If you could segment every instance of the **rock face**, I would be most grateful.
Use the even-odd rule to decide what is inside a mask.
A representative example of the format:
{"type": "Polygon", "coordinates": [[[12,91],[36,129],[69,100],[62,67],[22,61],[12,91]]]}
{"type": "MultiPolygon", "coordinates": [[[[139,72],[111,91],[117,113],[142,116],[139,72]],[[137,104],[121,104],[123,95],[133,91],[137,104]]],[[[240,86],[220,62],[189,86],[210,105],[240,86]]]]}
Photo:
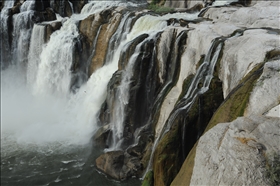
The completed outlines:
{"type": "Polygon", "coordinates": [[[89,76],[96,70],[105,64],[106,61],[107,49],[109,45],[110,41],[110,39],[115,32],[119,25],[120,21],[122,17],[120,12],[115,11],[108,9],[97,14],[93,14],[89,16],[85,19],[80,22],[79,27],[80,30],[82,34],[90,44],[88,51],[94,51],[98,50],[98,52],[94,52],[90,57],[89,62],[90,62],[90,66],[88,74],[89,76]]]}
{"type": "Polygon", "coordinates": [[[214,22],[225,22],[233,24],[237,26],[251,28],[267,27],[274,28],[279,28],[279,11],[278,6],[279,8],[279,2],[275,1],[257,1],[259,2],[255,2],[254,6],[244,7],[227,7],[215,8],[215,7],[207,9],[207,10],[203,15],[203,17],[211,19],[214,22]]]}
{"type": "Polygon", "coordinates": [[[268,155],[272,152],[280,152],[279,142],[280,144],[280,119],[261,116],[257,116],[251,115],[251,117],[240,117],[232,122],[219,124],[210,130],[199,139],[196,151],[195,164],[190,185],[203,185],[207,184],[212,185],[241,185],[245,183],[249,185],[253,184],[256,185],[268,185],[267,178],[265,177],[266,171],[266,164],[268,155]]]}
{"type": "MultiPolygon", "coordinates": [[[[280,114],[279,109],[279,86],[272,85],[279,85],[279,44],[279,24],[275,22],[279,19],[279,11],[274,8],[278,6],[278,2],[265,2],[254,2],[253,7],[234,7],[208,8],[201,16],[212,19],[212,23],[208,25],[216,34],[229,35],[229,30],[237,30],[238,27],[246,27],[251,29],[240,30],[239,34],[226,40],[223,50],[223,55],[220,62],[220,66],[219,77],[223,84],[223,92],[225,100],[213,116],[206,129],[206,132],[192,149],[177,176],[174,180],[171,185],[177,186],[184,185],[236,185],[245,184],[267,185],[266,172],[267,155],[279,152],[279,118],[280,114]],[[269,131],[273,128],[273,132],[266,132],[266,126],[269,131]],[[253,14],[244,14],[249,11],[253,14]],[[273,118],[263,116],[265,115],[273,117],[273,118]],[[259,170],[257,171],[247,171],[249,170],[259,170]]],[[[205,22],[200,24],[205,26],[205,22]]],[[[198,25],[193,25],[197,29],[198,25]]]]}
{"type": "Polygon", "coordinates": [[[258,64],[263,62],[266,56],[267,52],[271,51],[279,47],[278,40],[279,42],[279,36],[274,34],[268,34],[269,30],[261,29],[255,29],[249,30],[244,31],[243,35],[237,38],[231,38],[226,41],[224,51],[228,55],[224,55],[222,59],[221,66],[220,79],[224,82],[223,85],[224,98],[232,91],[234,87],[236,87],[242,78],[247,74],[258,64]],[[232,73],[233,70],[236,73],[232,73]],[[254,45],[251,44],[254,43],[254,45]]]}
{"type": "MultiPolygon", "coordinates": [[[[265,63],[263,72],[261,76],[256,83],[256,85],[251,93],[250,98],[247,109],[245,114],[246,116],[255,115],[260,115],[264,114],[277,105],[279,105],[280,101],[280,72],[279,74],[280,68],[280,59],[276,60],[265,63]]],[[[278,115],[277,112],[277,108],[274,108],[275,114],[271,116],[278,117],[280,117],[280,113],[278,109],[278,115]]]]}
{"type": "MultiPolygon", "coordinates": [[[[99,70],[115,61],[114,66],[105,70],[112,71],[107,78],[102,101],[98,100],[102,104],[95,124],[96,130],[92,140],[95,147],[107,150],[95,160],[97,169],[117,180],[124,180],[134,177],[141,178],[147,169],[144,185],[166,186],[171,185],[241,185],[245,183],[253,185],[266,185],[265,173],[266,155],[279,151],[279,122],[280,84],[279,11],[278,2],[255,2],[249,6],[249,1],[241,1],[230,3],[235,6],[217,7],[213,1],[165,1],[165,6],[176,8],[195,8],[188,11],[193,13],[210,4],[214,5],[194,14],[189,18],[183,10],[174,17],[169,14],[158,16],[143,7],[118,7],[106,5],[97,7],[94,13],[85,13],[78,19],[65,18],[54,21],[56,12],[63,17],[69,17],[74,13],[79,13],[86,2],[82,0],[78,1],[51,0],[47,1],[25,2],[17,1],[3,13],[6,33],[1,33],[3,40],[2,48],[16,48],[19,42],[11,36],[19,38],[25,34],[29,36],[35,23],[44,26],[44,42],[47,43],[55,32],[70,25],[76,35],[71,43],[71,63],[69,71],[71,75],[70,91],[74,94],[91,75],[96,74],[100,78],[99,70]],[[32,7],[34,11],[23,16],[25,19],[13,23],[13,18],[21,18],[23,7],[32,7]],[[17,34],[14,29],[27,32],[17,34]],[[22,26],[26,21],[26,27],[22,26]]],[[[29,52],[28,42],[30,38],[26,37],[20,50],[29,52]]],[[[11,53],[3,52],[0,57],[11,58],[11,53]]]]}

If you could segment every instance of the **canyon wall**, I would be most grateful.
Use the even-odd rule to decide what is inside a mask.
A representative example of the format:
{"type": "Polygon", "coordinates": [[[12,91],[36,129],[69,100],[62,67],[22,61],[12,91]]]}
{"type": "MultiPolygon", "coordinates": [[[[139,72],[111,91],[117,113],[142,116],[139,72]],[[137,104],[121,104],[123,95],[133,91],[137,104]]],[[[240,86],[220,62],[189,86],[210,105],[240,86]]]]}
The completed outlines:
{"type": "Polygon", "coordinates": [[[280,118],[280,87],[279,64],[280,53],[279,2],[273,1],[250,2],[246,1],[229,2],[224,6],[218,2],[198,2],[201,6],[196,11],[188,9],[197,5],[196,1],[165,1],[165,6],[181,9],[171,14],[155,13],[149,10],[145,2],[114,2],[58,1],[5,1],[1,10],[1,66],[3,71],[13,65],[19,65],[27,72],[26,83],[33,84],[38,92],[49,92],[63,96],[62,92],[68,92],[79,97],[85,97],[84,102],[93,102],[87,116],[91,117],[88,124],[93,126],[92,136],[93,150],[99,149],[102,153],[94,161],[96,169],[118,180],[125,180],[134,177],[143,179],[143,185],[205,185],[210,183],[215,185],[245,184],[268,184],[265,176],[267,155],[273,153],[279,154],[280,118]],[[40,33],[40,50],[36,52],[32,42],[35,32],[40,33]],[[37,74],[51,78],[56,77],[55,81],[45,80],[33,82],[37,74]],[[85,87],[96,84],[89,93],[85,87]]]}

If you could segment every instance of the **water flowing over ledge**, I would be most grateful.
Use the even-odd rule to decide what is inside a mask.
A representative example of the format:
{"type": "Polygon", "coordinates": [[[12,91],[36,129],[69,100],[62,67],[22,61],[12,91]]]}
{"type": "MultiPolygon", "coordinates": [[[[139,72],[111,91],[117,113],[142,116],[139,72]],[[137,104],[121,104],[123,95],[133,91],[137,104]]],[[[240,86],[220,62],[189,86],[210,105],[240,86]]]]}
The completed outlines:
{"type": "MultiPolygon", "coordinates": [[[[112,1],[91,1],[86,4],[70,1],[29,2],[5,1],[1,10],[1,76],[1,160],[2,165],[1,185],[20,185],[25,184],[48,185],[106,184],[113,185],[139,185],[141,181],[134,179],[122,183],[113,180],[126,180],[132,177],[141,178],[154,178],[153,185],[170,185],[196,142],[203,133],[215,111],[243,84],[239,84],[259,64],[279,58],[279,29],[272,19],[265,24],[257,18],[248,19],[256,27],[246,28],[250,24],[245,21],[237,22],[233,16],[226,16],[249,9],[256,12],[261,8],[260,3],[250,7],[222,7],[226,4],[232,4],[232,1],[216,2],[199,12],[176,12],[159,15],[145,9],[145,2],[140,4],[130,2],[112,1]],[[223,11],[219,18],[214,10],[223,11]],[[257,41],[255,37],[265,36],[257,41]],[[230,20],[231,24],[223,20],[230,20]],[[252,42],[256,45],[254,49],[252,42]],[[268,22],[271,28],[267,27],[268,22]]],[[[279,89],[271,89],[258,82],[252,94],[246,103],[239,116],[255,114],[256,100],[263,90],[269,89],[270,98],[265,98],[266,102],[259,114],[272,113],[271,109],[278,108],[276,103],[279,89]]],[[[272,70],[267,80],[263,76],[257,81],[277,81],[278,76],[272,70]]],[[[277,65],[270,65],[271,69],[277,69],[277,65]]],[[[275,11],[269,3],[267,4],[271,11],[275,11]]],[[[279,18],[279,12],[272,15],[279,18]]]]}

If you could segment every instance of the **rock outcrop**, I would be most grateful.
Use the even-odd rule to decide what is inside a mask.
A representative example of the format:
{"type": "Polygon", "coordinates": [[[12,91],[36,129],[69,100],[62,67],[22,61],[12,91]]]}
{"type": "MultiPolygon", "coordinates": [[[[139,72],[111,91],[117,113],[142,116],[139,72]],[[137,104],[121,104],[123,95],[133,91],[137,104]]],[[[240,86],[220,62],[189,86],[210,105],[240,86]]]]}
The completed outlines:
{"type": "Polygon", "coordinates": [[[174,180],[171,185],[177,186],[184,185],[203,185],[211,183],[213,185],[232,185],[248,183],[259,185],[267,185],[265,162],[267,161],[264,154],[279,153],[279,133],[279,121],[280,113],[278,108],[280,95],[278,86],[273,85],[279,85],[279,70],[277,70],[279,65],[279,23],[276,22],[279,18],[279,10],[276,9],[278,2],[265,2],[255,2],[253,7],[216,7],[208,8],[201,16],[214,20],[207,27],[218,34],[229,35],[229,30],[237,30],[240,28],[239,34],[226,40],[223,50],[223,55],[220,62],[220,68],[219,77],[223,84],[223,92],[225,100],[213,116],[206,129],[206,132],[196,144],[190,152],[177,176],[174,180]],[[249,133],[247,129],[243,131],[242,127],[251,127],[250,131],[256,130],[257,136],[248,137],[256,131],[249,133]],[[270,127],[274,128],[274,133],[266,132],[264,128],[259,129],[258,127],[266,125],[270,131],[270,127]],[[251,143],[255,145],[260,143],[260,150],[252,148],[251,143]],[[223,147],[226,152],[226,156],[218,150],[223,147]],[[239,149],[240,154],[233,155],[235,149],[239,149]],[[205,156],[206,151],[210,154],[217,152],[215,155],[205,156]],[[231,168],[227,167],[222,161],[226,161],[231,168]],[[218,130],[222,130],[217,133],[216,139],[213,135],[218,130]],[[262,115],[272,116],[273,118],[266,117],[262,115]],[[247,167],[246,171],[240,167],[247,167]],[[244,134],[246,136],[233,136],[244,134]],[[249,11],[253,14],[244,13],[249,11]],[[240,132],[236,132],[238,127],[240,132]],[[249,170],[259,170],[257,171],[247,171],[249,170]],[[207,145],[202,147],[202,144],[207,145]]]}
{"type": "Polygon", "coordinates": [[[139,174],[139,173],[142,169],[139,159],[134,157],[134,158],[129,157],[129,155],[124,153],[123,151],[112,151],[104,154],[100,156],[96,159],[96,165],[98,169],[104,172],[113,178],[119,180],[124,180],[132,176],[139,174]]]}
{"type": "Polygon", "coordinates": [[[273,152],[280,152],[279,142],[280,144],[280,119],[261,116],[252,115],[249,117],[241,117],[229,123],[223,123],[219,124],[210,130],[201,137],[197,145],[194,169],[190,185],[203,185],[207,184],[212,185],[242,185],[245,183],[249,185],[269,185],[266,176],[266,165],[269,155],[273,152]]]}
{"type": "MultiPolygon", "coordinates": [[[[80,17],[75,18],[74,13],[79,13],[87,1],[72,1],[52,0],[50,1],[17,1],[0,14],[5,32],[1,32],[2,43],[1,48],[1,58],[8,62],[12,57],[11,48],[20,51],[21,56],[14,55],[23,66],[27,63],[26,54],[28,54],[30,37],[33,26],[43,26],[43,43],[48,43],[60,29],[69,33],[69,50],[66,55],[71,53],[65,63],[70,64],[64,71],[69,71],[70,82],[69,89],[74,94],[91,76],[103,82],[101,69],[109,71],[103,87],[104,93],[100,102],[101,107],[98,114],[91,116],[96,118],[94,134],[92,138],[94,148],[100,148],[105,151],[94,161],[97,169],[117,180],[124,180],[134,177],[139,178],[146,174],[143,185],[163,186],[168,185],[241,185],[245,183],[256,185],[266,185],[265,168],[268,153],[279,153],[280,101],[280,49],[279,4],[275,1],[241,1],[232,2],[227,6],[222,6],[220,1],[166,1],[165,6],[181,9],[175,14],[155,14],[141,5],[137,7],[117,7],[118,4],[110,3],[99,7],[94,7],[94,3],[90,4],[80,17]],[[63,17],[55,21],[56,13],[63,17]],[[113,65],[107,68],[114,61],[113,65]]],[[[164,1],[157,1],[161,6],[164,1]]],[[[56,64],[56,58],[51,61],[56,64]]],[[[68,85],[64,90],[68,91],[68,85]]]]}

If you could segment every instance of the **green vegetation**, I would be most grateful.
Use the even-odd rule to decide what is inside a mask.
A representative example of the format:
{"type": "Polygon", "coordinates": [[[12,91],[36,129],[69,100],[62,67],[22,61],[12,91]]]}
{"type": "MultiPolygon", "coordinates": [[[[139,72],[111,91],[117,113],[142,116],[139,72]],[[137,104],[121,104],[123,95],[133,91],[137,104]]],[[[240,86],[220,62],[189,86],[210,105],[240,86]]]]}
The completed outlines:
{"type": "Polygon", "coordinates": [[[224,102],[213,116],[207,127],[204,132],[204,133],[215,126],[219,123],[230,122],[234,120],[238,117],[239,117],[243,116],[246,108],[249,101],[250,94],[256,82],[260,76],[262,72],[262,70],[264,63],[261,63],[256,66],[246,77],[242,79],[239,85],[233,90],[231,92],[227,97],[224,102]]]}
{"type": "Polygon", "coordinates": [[[153,177],[154,175],[153,176],[153,171],[149,171],[146,175],[142,183],[142,186],[152,186],[154,181],[153,177]]]}
{"type": "MultiPolygon", "coordinates": [[[[212,117],[212,118],[204,132],[204,133],[220,123],[230,122],[234,120],[238,117],[243,116],[248,103],[250,94],[256,82],[260,76],[262,72],[262,68],[265,63],[261,63],[254,68],[246,77],[241,80],[239,85],[232,91],[220,106],[212,117]]],[[[194,165],[195,156],[197,143],[196,143],[188,155],[180,171],[174,180],[171,186],[175,186],[180,184],[181,181],[189,185],[191,178],[194,165]]]]}
{"type": "Polygon", "coordinates": [[[269,185],[274,186],[279,186],[280,184],[280,154],[278,154],[275,152],[267,156],[266,169],[266,176],[269,182],[269,185]]]}
{"type": "Polygon", "coordinates": [[[148,6],[148,10],[149,8],[150,10],[155,12],[156,13],[162,14],[164,13],[168,13],[173,11],[175,10],[169,7],[166,7],[162,6],[152,3],[148,6]]]}
{"type": "Polygon", "coordinates": [[[156,148],[154,155],[154,161],[153,168],[156,178],[153,185],[156,186],[165,186],[170,185],[172,181],[180,170],[180,157],[181,151],[180,153],[181,146],[179,142],[181,138],[181,135],[180,118],[178,118],[171,127],[169,131],[165,134],[159,142],[158,146],[156,148]]]}

